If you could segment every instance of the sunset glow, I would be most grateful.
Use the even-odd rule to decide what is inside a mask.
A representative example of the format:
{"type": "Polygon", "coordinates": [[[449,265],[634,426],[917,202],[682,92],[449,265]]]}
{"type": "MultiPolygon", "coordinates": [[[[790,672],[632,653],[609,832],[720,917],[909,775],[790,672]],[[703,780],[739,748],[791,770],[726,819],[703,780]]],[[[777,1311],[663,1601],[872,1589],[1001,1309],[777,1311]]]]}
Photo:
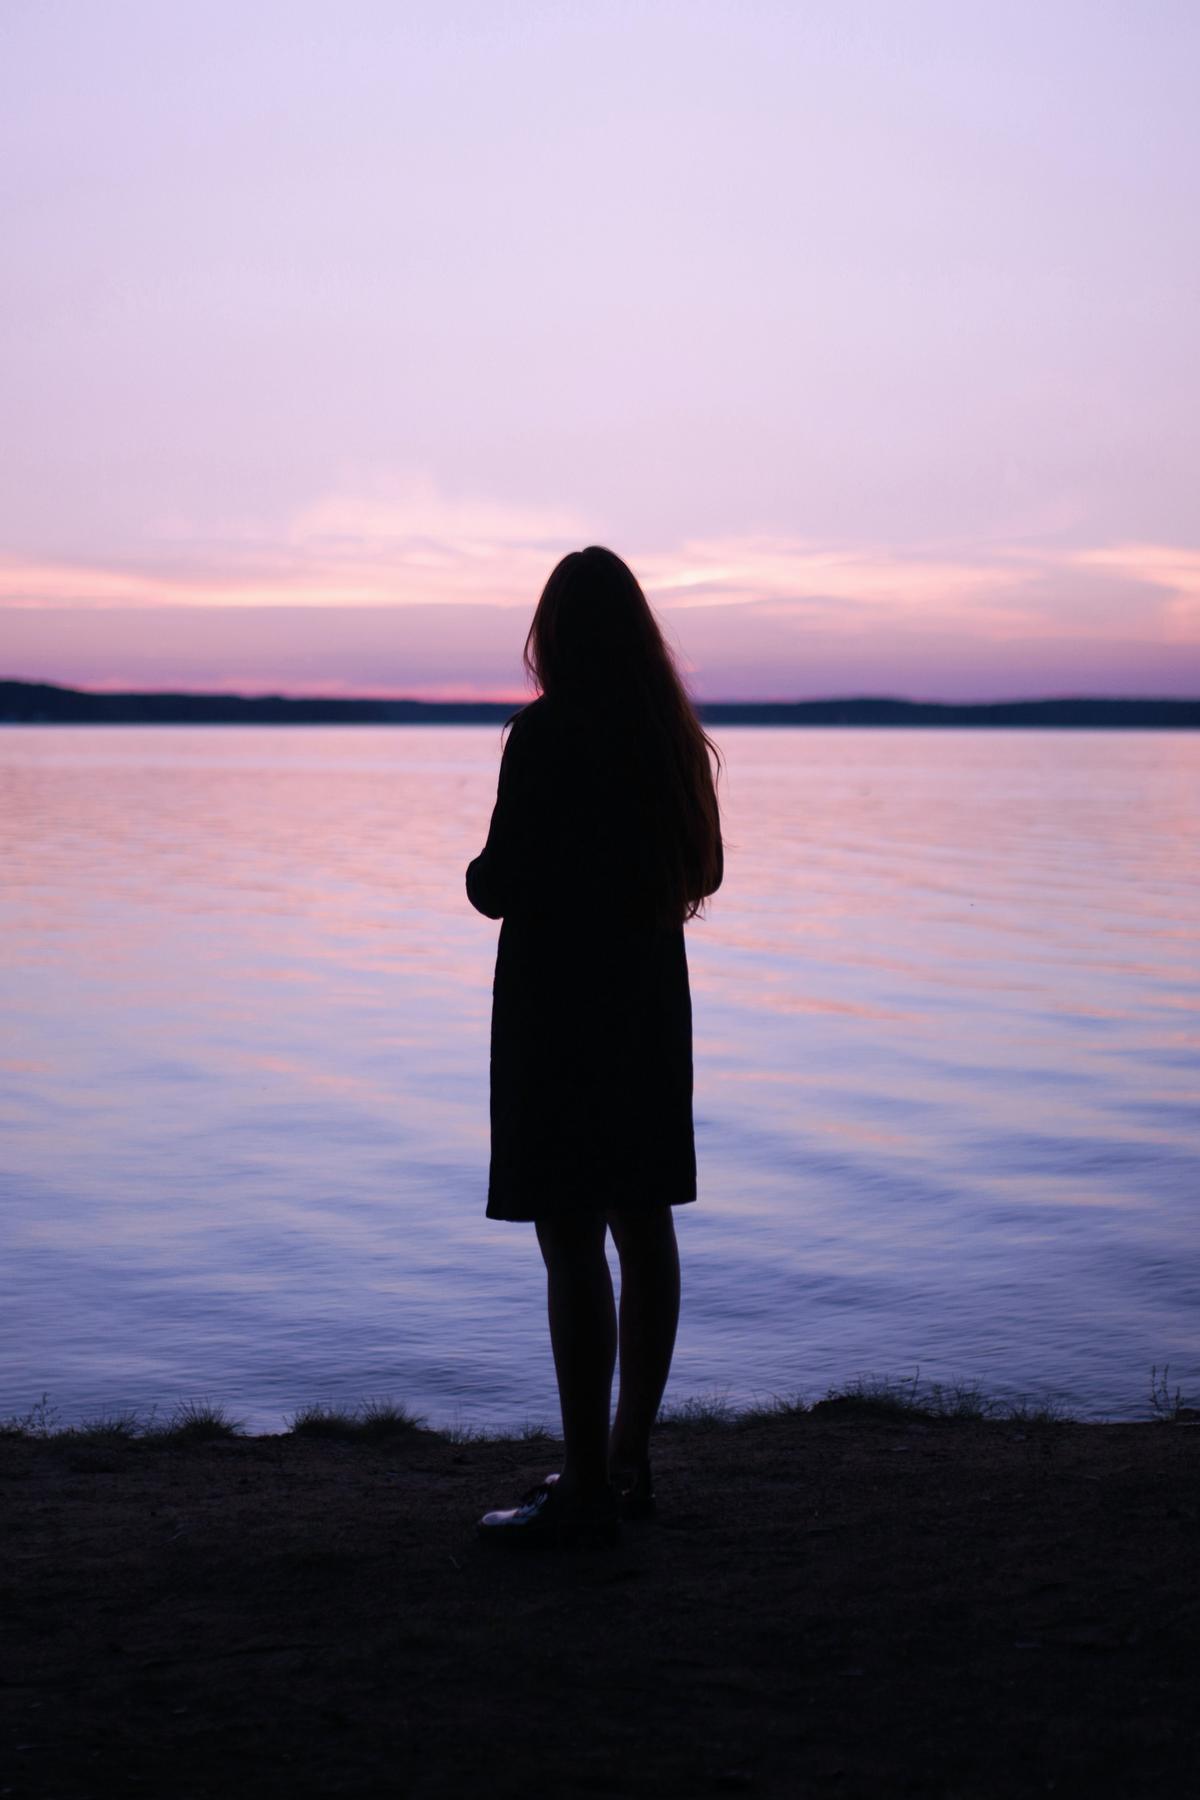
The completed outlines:
{"type": "Polygon", "coordinates": [[[0,386],[7,426],[0,498],[0,675],[100,687],[519,697],[524,626],[550,566],[570,547],[607,542],[635,567],[703,698],[780,698],[872,691],[961,700],[1071,693],[1200,693],[1200,555],[1193,487],[1200,446],[1194,330],[1200,156],[1189,80],[1200,25],[1193,9],[1164,5],[1155,24],[1074,4],[964,9],[934,1],[857,7],[852,15],[660,0],[639,9],[515,6],[356,7],[353,33],[323,7],[266,2],[249,16],[223,0],[196,17],[135,0],[114,10],[18,8],[5,23],[1,68],[10,280],[0,386]]]}

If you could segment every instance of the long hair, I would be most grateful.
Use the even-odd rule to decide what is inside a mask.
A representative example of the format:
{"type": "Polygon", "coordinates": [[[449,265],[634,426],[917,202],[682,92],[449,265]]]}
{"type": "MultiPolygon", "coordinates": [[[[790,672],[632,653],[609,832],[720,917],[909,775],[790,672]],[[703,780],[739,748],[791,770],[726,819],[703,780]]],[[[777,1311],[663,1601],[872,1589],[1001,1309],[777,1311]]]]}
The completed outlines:
{"type": "Polygon", "coordinates": [[[719,814],[711,755],[719,772],[721,755],[702,728],[663,634],[631,569],[609,549],[593,546],[566,555],[551,572],[536,608],[524,649],[523,663],[535,687],[579,716],[620,781],[623,800],[640,822],[644,871],[657,919],[661,924],[677,924],[697,915],[721,877],[721,847],[719,814]]]}

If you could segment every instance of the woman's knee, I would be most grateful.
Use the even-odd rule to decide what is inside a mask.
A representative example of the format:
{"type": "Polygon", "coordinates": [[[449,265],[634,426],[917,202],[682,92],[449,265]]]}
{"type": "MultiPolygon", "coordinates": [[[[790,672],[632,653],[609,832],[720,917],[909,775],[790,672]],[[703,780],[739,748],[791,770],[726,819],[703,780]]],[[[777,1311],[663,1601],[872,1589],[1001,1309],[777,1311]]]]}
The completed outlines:
{"type": "Polygon", "coordinates": [[[669,1258],[677,1254],[673,1212],[670,1204],[659,1207],[638,1209],[611,1209],[608,1214],[608,1224],[621,1259],[632,1257],[642,1260],[669,1258]]]}
{"type": "Polygon", "coordinates": [[[547,1267],[582,1264],[604,1256],[606,1221],[603,1213],[548,1215],[534,1220],[538,1242],[547,1267]]]}

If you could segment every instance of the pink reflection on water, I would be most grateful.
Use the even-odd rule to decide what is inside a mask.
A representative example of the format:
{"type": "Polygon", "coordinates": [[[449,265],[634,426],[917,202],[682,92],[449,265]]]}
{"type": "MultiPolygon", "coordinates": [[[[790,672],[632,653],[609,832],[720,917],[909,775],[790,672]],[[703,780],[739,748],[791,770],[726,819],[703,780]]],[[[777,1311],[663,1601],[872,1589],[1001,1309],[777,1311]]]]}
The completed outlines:
{"type": "Polygon", "coordinates": [[[797,1015],[842,1016],[864,1019],[899,1021],[912,1015],[898,1010],[833,998],[801,993],[780,993],[769,985],[758,988],[757,1003],[763,1010],[797,1015]]]}
{"type": "MultiPolygon", "coordinates": [[[[782,732],[725,732],[727,877],[707,919],[690,926],[702,1201],[689,1228],[714,1361],[763,1387],[811,1382],[822,1358],[872,1350],[873,1366],[898,1365],[918,1337],[965,1371],[994,1353],[1097,1370],[1152,1332],[1183,1329],[1160,1308],[1191,1209],[1200,941],[1200,740],[1108,734],[782,732]],[[821,1276],[835,1297],[798,1326],[795,1293],[821,1276]],[[1076,1237],[1073,1222],[1104,1215],[1112,1242],[1076,1237]],[[1054,1298],[1033,1298],[1048,1255],[1057,1256],[1054,1298]]],[[[480,1382],[493,1379],[496,1266],[518,1280],[520,1245],[488,1234],[480,1218],[487,1157],[487,1029],[496,929],[466,906],[462,869],[483,842],[495,788],[500,733],[490,730],[212,730],[0,731],[0,843],[11,1043],[4,1104],[14,1186],[0,1229],[79,1260],[48,1272],[44,1314],[22,1313],[24,1340],[52,1358],[56,1331],[90,1331],[80,1362],[107,1356],[118,1262],[139,1262],[173,1292],[197,1285],[195,1337],[179,1339],[179,1367],[265,1343],[281,1368],[303,1351],[315,1306],[323,1362],[351,1364],[364,1334],[394,1341],[394,1295],[405,1293],[404,1333],[425,1333],[439,1368],[448,1336],[477,1333],[480,1382]],[[295,1294],[295,1312],[265,1320],[238,1310],[254,1287],[295,1294]]],[[[514,1367],[540,1366],[541,1343],[513,1340],[514,1367]]]]}

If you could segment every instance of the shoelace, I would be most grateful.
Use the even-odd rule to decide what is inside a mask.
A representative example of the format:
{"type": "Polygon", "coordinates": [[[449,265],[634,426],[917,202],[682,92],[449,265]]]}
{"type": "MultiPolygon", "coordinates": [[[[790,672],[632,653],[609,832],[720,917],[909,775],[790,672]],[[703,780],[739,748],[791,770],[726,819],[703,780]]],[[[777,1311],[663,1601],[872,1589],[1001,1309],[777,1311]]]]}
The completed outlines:
{"type": "Polygon", "coordinates": [[[553,1491],[552,1485],[543,1481],[526,1492],[521,1498],[519,1505],[523,1508],[548,1500],[553,1491]]]}

